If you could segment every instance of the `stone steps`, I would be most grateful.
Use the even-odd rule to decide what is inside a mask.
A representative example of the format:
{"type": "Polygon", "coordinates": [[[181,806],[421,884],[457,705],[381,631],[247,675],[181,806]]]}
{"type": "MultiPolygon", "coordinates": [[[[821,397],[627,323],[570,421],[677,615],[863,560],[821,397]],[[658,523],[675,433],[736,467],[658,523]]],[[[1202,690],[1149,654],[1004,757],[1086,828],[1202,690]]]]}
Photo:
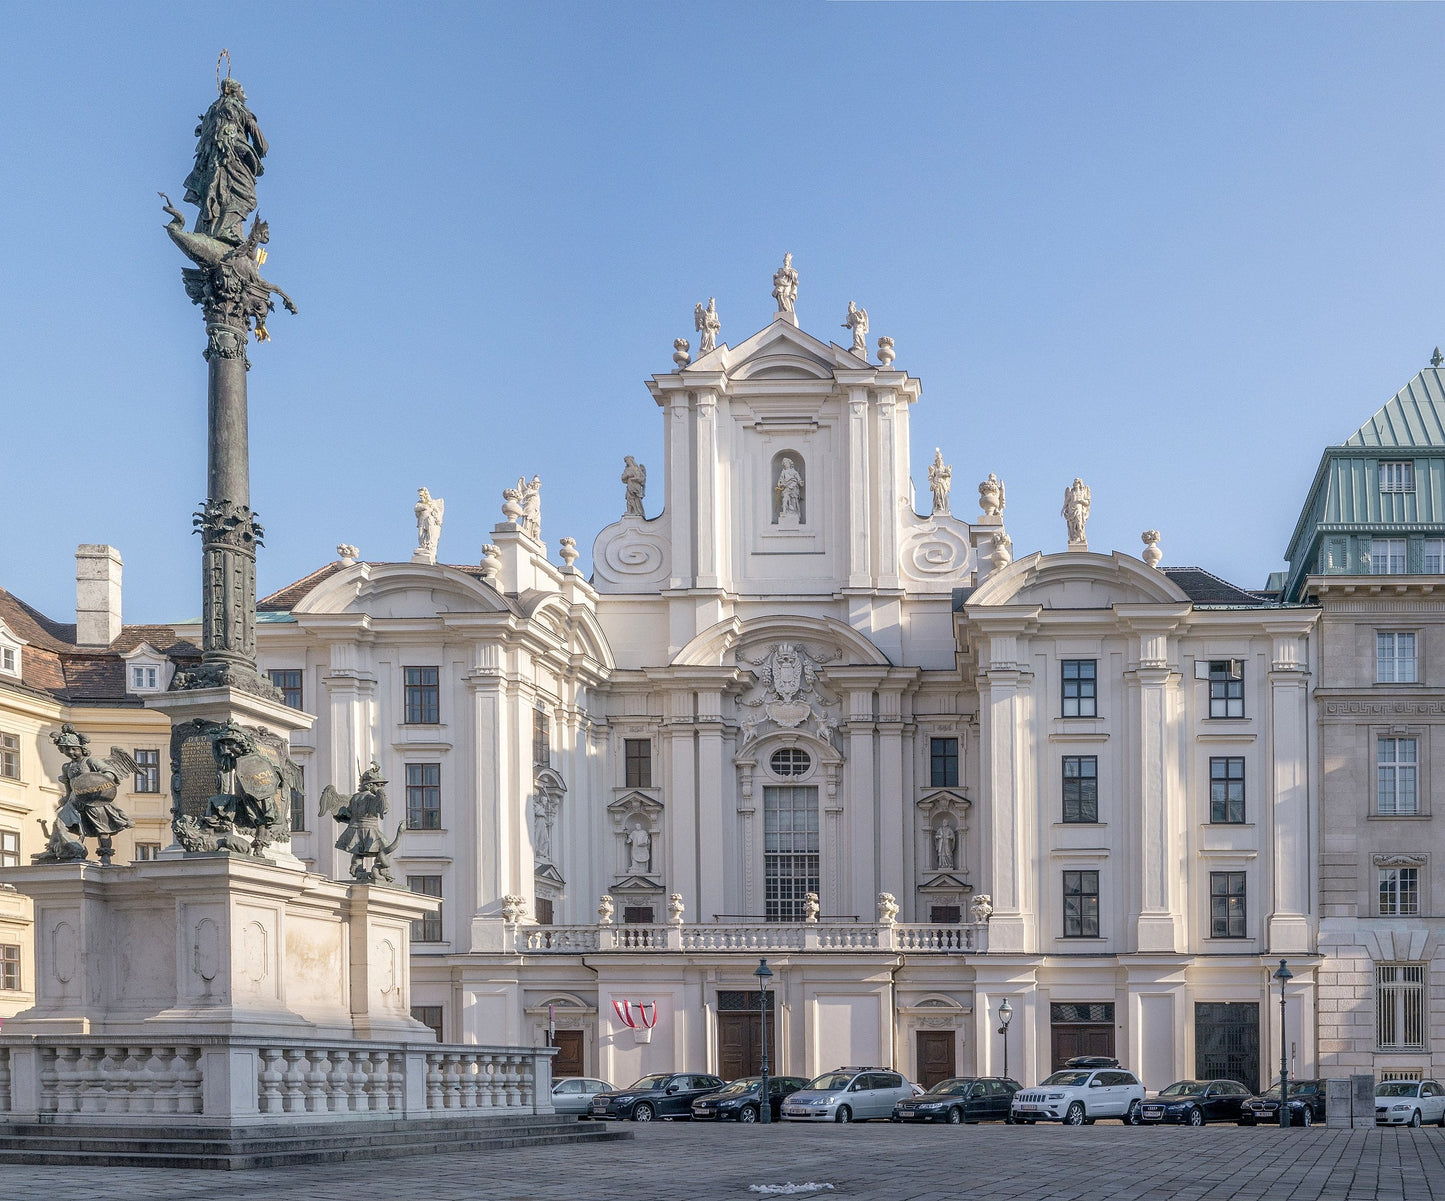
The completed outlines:
{"type": "Polygon", "coordinates": [[[219,1130],[202,1127],[151,1127],[24,1123],[0,1123],[0,1165],[111,1166],[235,1170],[307,1163],[333,1163],[454,1152],[490,1151],[632,1138],[632,1133],[598,1122],[580,1122],[568,1115],[509,1115],[491,1117],[461,1116],[435,1119],[284,1123],[219,1130]]]}

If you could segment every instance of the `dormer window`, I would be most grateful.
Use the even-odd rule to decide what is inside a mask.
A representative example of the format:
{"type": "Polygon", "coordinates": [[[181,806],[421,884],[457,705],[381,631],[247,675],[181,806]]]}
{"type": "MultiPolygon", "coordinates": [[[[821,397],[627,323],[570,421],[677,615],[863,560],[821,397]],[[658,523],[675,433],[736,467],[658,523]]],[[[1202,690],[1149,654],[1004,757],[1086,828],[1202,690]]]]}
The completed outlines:
{"type": "Polygon", "coordinates": [[[143,643],[123,656],[126,663],[126,691],[133,694],[159,693],[164,690],[168,682],[167,661],[163,654],[147,643],[143,643]]]}
{"type": "Polygon", "coordinates": [[[1384,493],[1411,493],[1415,492],[1414,464],[1410,461],[1399,461],[1389,462],[1381,461],[1379,465],[1379,481],[1380,491],[1384,493]]]}
{"type": "Polygon", "coordinates": [[[22,666],[22,650],[26,642],[12,633],[3,622],[0,622],[0,677],[20,678],[22,666]]]}

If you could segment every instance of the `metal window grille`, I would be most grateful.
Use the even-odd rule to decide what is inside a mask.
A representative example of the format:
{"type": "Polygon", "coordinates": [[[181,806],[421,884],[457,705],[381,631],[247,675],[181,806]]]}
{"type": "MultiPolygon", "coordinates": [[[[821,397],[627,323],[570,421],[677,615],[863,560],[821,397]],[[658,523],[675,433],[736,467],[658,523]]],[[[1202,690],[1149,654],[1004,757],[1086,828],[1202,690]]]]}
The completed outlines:
{"type": "Polygon", "coordinates": [[[1211,938],[1246,938],[1246,872],[1210,872],[1211,938]]]}
{"type": "Polygon", "coordinates": [[[18,735],[9,733],[0,732],[0,777],[15,779],[20,779],[20,760],[18,735]]]}
{"type": "Polygon", "coordinates": [[[404,667],[404,724],[439,724],[439,667],[404,667]]]}
{"type": "Polygon", "coordinates": [[[299,669],[274,669],[267,671],[270,682],[282,692],[284,705],[296,709],[302,709],[302,682],[303,672],[299,669]]]}
{"type": "Polygon", "coordinates": [[[0,830],[0,867],[16,867],[20,865],[19,832],[10,830],[0,830]]]}
{"type": "Polygon", "coordinates": [[[1382,632],[1377,632],[1377,671],[1376,678],[1378,683],[1416,683],[1417,679],[1416,635],[1412,632],[1382,632]]]}
{"type": "Polygon", "coordinates": [[[1240,659],[1209,662],[1209,718],[1244,718],[1244,692],[1243,663],[1240,659]]]}
{"type": "Polygon", "coordinates": [[[1067,823],[1094,823],[1098,821],[1097,756],[1064,756],[1062,764],[1063,776],[1063,809],[1062,820],[1067,823]]]}
{"type": "Polygon", "coordinates": [[[1089,1024],[1087,1025],[1112,1024],[1115,1019],[1115,1003],[1051,1003],[1051,1025],[1089,1024]]]}
{"type": "Polygon", "coordinates": [[[8,990],[17,991],[21,988],[20,977],[20,946],[10,944],[0,944],[0,990],[8,990]]]}
{"type": "Polygon", "coordinates": [[[1377,539],[1371,539],[1370,549],[1371,574],[1404,574],[1406,570],[1406,541],[1402,539],[1377,539]]]}
{"type": "Polygon", "coordinates": [[[1376,1001],[1376,1046],[1382,1050],[1409,1049],[1423,1049],[1425,1045],[1424,985],[1426,964],[1377,964],[1376,1001]]]}
{"type": "Polygon", "coordinates": [[[819,825],[817,788],[810,786],[771,786],[764,788],[764,885],[765,917],[771,921],[798,921],[802,919],[805,893],[820,891],[819,825]]]}
{"type": "Polygon", "coordinates": [[[1381,492],[1394,493],[1415,492],[1414,463],[1410,461],[1395,461],[1391,462],[1379,462],[1379,484],[1381,492]]]}
{"type": "Polygon", "coordinates": [[[440,764],[436,763],[406,764],[406,803],[407,825],[408,829],[441,830],[440,803],[440,764]]]}
{"type": "MultiPolygon", "coordinates": [[[[442,942],[442,915],[440,909],[434,914],[428,914],[412,922],[412,942],[442,942]]],[[[438,898],[442,898],[442,877],[438,875],[407,875],[407,888],[414,893],[438,898]]]]}
{"type": "Polygon", "coordinates": [[[1243,757],[1210,757],[1210,823],[1243,823],[1245,819],[1245,761],[1243,757]]]}
{"type": "Polygon", "coordinates": [[[1380,1081],[1420,1081],[1424,1079],[1423,1069],[1393,1068],[1395,1069],[1382,1069],[1380,1073],[1380,1081]]]}
{"type": "Polygon", "coordinates": [[[1411,916],[1419,914],[1419,870],[1414,867],[1389,867],[1379,869],[1378,875],[1379,887],[1379,912],[1381,916],[1411,916]]]}
{"type": "Polygon", "coordinates": [[[134,791],[138,793],[160,793],[160,752],[154,749],[135,749],[132,754],[138,769],[134,777],[134,791]]]}
{"type": "MultiPolygon", "coordinates": [[[[757,990],[748,991],[740,990],[719,990],[717,1008],[718,1012],[745,1012],[758,1013],[760,1005],[760,996],[757,990]]],[[[769,989],[763,995],[763,1003],[769,1011],[774,1008],[775,993],[769,989]]]]}
{"type": "Polygon", "coordinates": [[[652,760],[650,739],[625,739],[624,744],[625,772],[625,786],[636,788],[650,788],[652,784],[652,760]]]}
{"type": "Polygon", "coordinates": [[[1093,717],[1097,715],[1097,660],[1062,660],[1062,717],[1093,717]]]}
{"type": "Polygon", "coordinates": [[[1417,739],[1381,737],[1377,739],[1377,813],[1382,816],[1412,815],[1419,813],[1418,790],[1418,758],[1417,739]]]}
{"type": "Polygon", "coordinates": [[[959,782],[959,770],[958,739],[954,737],[936,737],[930,739],[930,782],[932,787],[956,787],[959,782]]]}
{"type": "Polygon", "coordinates": [[[1063,872],[1063,903],[1064,937],[1099,937],[1099,872],[1095,870],[1072,870],[1063,872]]]}

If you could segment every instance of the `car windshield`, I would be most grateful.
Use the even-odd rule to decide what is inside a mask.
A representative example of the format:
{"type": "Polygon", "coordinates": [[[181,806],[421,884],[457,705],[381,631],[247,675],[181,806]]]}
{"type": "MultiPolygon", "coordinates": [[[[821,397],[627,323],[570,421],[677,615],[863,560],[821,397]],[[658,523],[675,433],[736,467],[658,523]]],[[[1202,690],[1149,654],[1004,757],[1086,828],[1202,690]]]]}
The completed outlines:
{"type": "Polygon", "coordinates": [[[760,1077],[743,1078],[732,1081],[719,1091],[719,1095],[731,1096],[746,1093],[756,1089],[760,1081],[760,1077]]]}
{"type": "Polygon", "coordinates": [[[966,1079],[946,1079],[929,1088],[925,1095],[959,1095],[967,1092],[972,1082],[966,1079]]]}
{"type": "Polygon", "coordinates": [[[809,1090],[824,1091],[832,1091],[846,1089],[854,1078],[855,1073],[839,1072],[832,1072],[814,1079],[808,1086],[809,1090]]]}
{"type": "Polygon", "coordinates": [[[661,1087],[664,1082],[670,1078],[669,1074],[655,1074],[641,1078],[629,1086],[629,1090],[651,1090],[661,1087]]]}
{"type": "Polygon", "coordinates": [[[1375,1096],[1396,1097],[1416,1097],[1420,1083],[1412,1081],[1385,1081],[1376,1086],[1375,1096]]]}
{"type": "Polygon", "coordinates": [[[1042,1082],[1042,1086],[1080,1086],[1086,1083],[1092,1072],[1076,1070],[1055,1072],[1042,1082]]]}
{"type": "Polygon", "coordinates": [[[1201,1082],[1185,1080],[1173,1083],[1161,1091],[1160,1096],[1176,1096],[1189,1095],[1203,1092],[1206,1086],[1201,1082]]]}

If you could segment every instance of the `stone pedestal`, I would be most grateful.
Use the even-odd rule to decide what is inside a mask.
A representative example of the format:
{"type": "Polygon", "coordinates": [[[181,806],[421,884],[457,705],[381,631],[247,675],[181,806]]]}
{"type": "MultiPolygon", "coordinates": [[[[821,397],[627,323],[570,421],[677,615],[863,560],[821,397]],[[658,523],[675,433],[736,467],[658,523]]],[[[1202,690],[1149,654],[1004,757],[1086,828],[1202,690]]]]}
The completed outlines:
{"type": "Polygon", "coordinates": [[[992,555],[994,549],[992,540],[994,533],[1003,531],[1004,527],[1002,516],[997,515],[981,515],[974,520],[969,530],[975,569],[975,586],[981,584],[993,570],[992,555]]]}

